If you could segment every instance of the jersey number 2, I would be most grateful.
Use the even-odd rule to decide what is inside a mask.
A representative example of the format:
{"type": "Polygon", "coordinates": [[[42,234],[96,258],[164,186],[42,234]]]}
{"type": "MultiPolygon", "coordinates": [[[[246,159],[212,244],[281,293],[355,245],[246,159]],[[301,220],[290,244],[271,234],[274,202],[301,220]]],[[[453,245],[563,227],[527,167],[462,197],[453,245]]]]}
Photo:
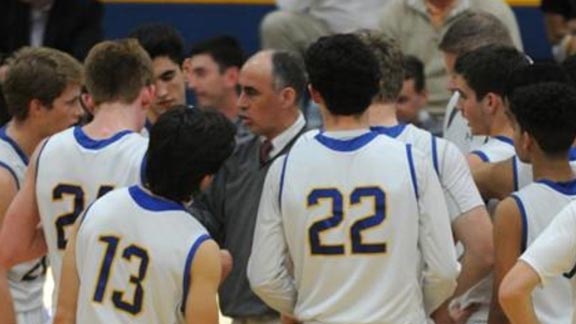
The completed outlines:
{"type": "MultiPolygon", "coordinates": [[[[352,254],[363,254],[386,253],[386,242],[374,243],[364,243],[362,237],[362,232],[382,224],[386,216],[386,208],[385,204],[386,200],[385,192],[381,189],[377,187],[360,187],[353,190],[350,196],[350,208],[361,203],[363,199],[372,199],[373,204],[374,214],[364,218],[360,219],[353,223],[349,230],[350,234],[351,248],[352,254]]],[[[309,235],[310,251],[312,255],[341,255],[345,254],[345,244],[339,244],[330,245],[321,243],[321,233],[337,227],[341,224],[345,216],[343,195],[340,191],[334,188],[326,188],[322,189],[315,189],[308,195],[307,202],[309,208],[317,206],[323,200],[331,200],[331,216],[313,223],[308,230],[309,235]]]]}

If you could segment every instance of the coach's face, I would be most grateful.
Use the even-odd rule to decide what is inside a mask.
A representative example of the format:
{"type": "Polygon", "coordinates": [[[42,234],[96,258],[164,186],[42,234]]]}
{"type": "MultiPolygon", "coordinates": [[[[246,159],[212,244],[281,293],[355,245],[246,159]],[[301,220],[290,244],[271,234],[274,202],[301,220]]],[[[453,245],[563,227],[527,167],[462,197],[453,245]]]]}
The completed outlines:
{"type": "Polygon", "coordinates": [[[280,130],[283,126],[278,113],[281,104],[280,99],[280,92],[275,88],[272,70],[271,52],[267,51],[263,51],[256,54],[247,61],[241,70],[239,80],[241,91],[238,103],[240,110],[239,116],[247,127],[254,133],[271,139],[278,135],[280,130]]]}

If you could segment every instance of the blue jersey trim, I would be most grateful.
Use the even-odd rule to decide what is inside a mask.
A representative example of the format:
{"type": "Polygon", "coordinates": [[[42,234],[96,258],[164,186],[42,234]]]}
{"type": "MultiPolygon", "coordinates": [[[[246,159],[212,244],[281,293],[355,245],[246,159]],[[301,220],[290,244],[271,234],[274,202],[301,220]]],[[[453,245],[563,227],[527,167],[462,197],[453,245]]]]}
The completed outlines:
{"type": "Polygon", "coordinates": [[[500,141],[508,144],[513,146],[514,144],[512,139],[508,137],[504,136],[494,136],[495,139],[500,140],[500,141]]]}
{"type": "Polygon", "coordinates": [[[515,195],[511,195],[511,196],[515,201],[520,211],[521,217],[522,228],[521,239],[521,248],[520,253],[522,253],[526,250],[527,244],[527,232],[528,228],[527,217],[526,211],[524,205],[519,197],[515,195]]]}
{"type": "Polygon", "coordinates": [[[418,187],[417,182],[415,169],[412,152],[411,145],[407,143],[406,147],[406,151],[408,159],[410,170],[411,178],[416,198],[419,199],[418,187]]]}
{"type": "Polygon", "coordinates": [[[470,154],[472,154],[476,155],[484,162],[490,162],[490,161],[488,157],[485,153],[481,151],[475,150],[476,151],[471,151],[470,154]]]}
{"type": "Polygon", "coordinates": [[[285,178],[285,174],[288,158],[289,154],[287,154],[284,159],[281,172],[280,183],[279,193],[278,198],[278,202],[280,210],[281,210],[282,206],[282,198],[284,183],[285,178]]]}
{"type": "Polygon", "coordinates": [[[571,148],[569,151],[569,160],[572,161],[576,161],[576,148],[571,148]]]}
{"type": "Polygon", "coordinates": [[[190,281],[191,279],[190,272],[193,260],[196,253],[201,244],[207,240],[211,239],[208,234],[203,234],[197,239],[191,247],[189,251],[186,259],[184,272],[183,279],[184,277],[183,284],[183,295],[181,307],[181,312],[185,314],[185,309],[187,300],[187,296],[189,289],[190,281]]]}
{"type": "Polygon", "coordinates": [[[376,126],[370,127],[370,130],[379,134],[386,135],[393,138],[397,138],[404,130],[406,126],[406,124],[400,123],[400,124],[393,126],[389,127],[381,126],[376,126]]]}
{"type": "Polygon", "coordinates": [[[557,182],[546,179],[542,179],[542,180],[535,181],[535,182],[543,184],[562,194],[572,196],[576,195],[576,179],[570,180],[572,181],[562,182],[557,182]]]}
{"type": "Polygon", "coordinates": [[[432,147],[431,148],[432,152],[433,164],[435,170],[438,176],[440,176],[439,169],[439,165],[437,147],[437,140],[435,136],[431,135],[431,143],[432,147]]]}
{"type": "Polygon", "coordinates": [[[328,137],[319,132],[314,138],[323,145],[332,150],[342,152],[351,152],[361,148],[370,142],[379,135],[373,132],[368,132],[352,139],[344,140],[328,137]]]}
{"type": "Polygon", "coordinates": [[[1,139],[8,143],[14,150],[20,158],[25,165],[27,166],[29,162],[29,159],[22,149],[12,138],[8,136],[6,129],[6,125],[5,127],[0,128],[0,139],[1,139]]]}
{"type": "Polygon", "coordinates": [[[0,162],[0,167],[6,169],[13,177],[16,183],[17,190],[21,189],[20,188],[20,184],[17,176],[13,168],[6,164],[1,161],[0,162]]]}
{"type": "Polygon", "coordinates": [[[144,128],[148,131],[149,135],[153,126],[152,122],[147,118],[146,118],[144,128]]]}
{"type": "Polygon", "coordinates": [[[518,164],[517,157],[513,157],[512,160],[512,166],[513,184],[513,191],[517,191],[519,190],[518,173],[518,164]]]}
{"type": "Polygon", "coordinates": [[[185,207],[181,204],[165,199],[159,197],[153,196],[146,192],[139,186],[131,186],[128,190],[135,203],[142,208],[150,211],[154,211],[158,212],[163,211],[181,210],[186,211],[185,207]]]}
{"type": "Polygon", "coordinates": [[[96,150],[101,149],[117,141],[126,135],[133,133],[133,132],[129,130],[125,130],[121,131],[106,139],[100,140],[96,140],[91,138],[84,132],[80,126],[76,126],[73,131],[74,136],[77,142],[83,147],[87,149],[96,150]]]}

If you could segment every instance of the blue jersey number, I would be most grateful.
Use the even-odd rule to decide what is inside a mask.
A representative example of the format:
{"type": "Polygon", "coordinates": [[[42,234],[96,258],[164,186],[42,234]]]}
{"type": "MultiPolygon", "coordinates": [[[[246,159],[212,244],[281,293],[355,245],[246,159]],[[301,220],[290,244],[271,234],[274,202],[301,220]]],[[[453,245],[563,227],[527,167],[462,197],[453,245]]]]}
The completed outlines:
{"type": "MultiPolygon", "coordinates": [[[[145,249],[132,244],[125,248],[122,253],[122,258],[131,263],[133,259],[139,261],[139,266],[137,275],[130,275],[129,282],[135,286],[134,293],[131,300],[126,301],[124,292],[116,290],[112,291],[112,302],[115,307],[130,314],[135,315],[141,312],[143,303],[144,291],[142,283],[146,276],[149,263],[149,256],[145,249]]],[[[120,240],[117,236],[100,236],[100,242],[106,243],[106,250],[103,259],[95,291],[93,296],[93,300],[100,303],[103,301],[110,275],[112,264],[113,264],[120,240]]]]}
{"type": "MultiPolygon", "coordinates": [[[[57,233],[57,246],[59,250],[64,250],[68,241],[66,231],[69,226],[74,224],[79,215],[85,210],[85,193],[81,186],[66,184],[60,184],[53,188],[52,197],[54,201],[62,200],[66,197],[72,198],[72,207],[70,211],[57,217],[55,222],[57,233]]],[[[97,199],[115,188],[111,186],[101,186],[97,192],[97,199]]]]}
{"type": "MultiPolygon", "coordinates": [[[[386,242],[372,243],[364,243],[362,237],[362,232],[370,229],[382,224],[386,217],[385,195],[384,191],[377,187],[359,187],[352,191],[350,198],[350,207],[352,208],[366,201],[371,201],[374,210],[374,214],[358,220],[351,225],[350,232],[351,250],[353,254],[386,253],[386,242]]],[[[314,207],[319,205],[323,199],[330,202],[331,206],[331,215],[327,218],[322,219],[313,223],[308,230],[309,236],[310,250],[312,255],[341,255],[345,254],[345,244],[336,244],[330,245],[321,243],[321,233],[338,227],[342,222],[345,216],[343,195],[340,191],[334,188],[327,188],[323,189],[315,189],[308,196],[307,203],[309,207],[314,207]]]]}

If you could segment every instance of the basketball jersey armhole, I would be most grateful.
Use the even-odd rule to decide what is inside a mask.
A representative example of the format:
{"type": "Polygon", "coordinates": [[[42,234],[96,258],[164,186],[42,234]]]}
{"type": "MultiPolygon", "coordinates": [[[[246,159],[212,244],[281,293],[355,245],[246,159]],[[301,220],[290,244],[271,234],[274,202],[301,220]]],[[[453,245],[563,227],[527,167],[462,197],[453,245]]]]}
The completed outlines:
{"type": "Polygon", "coordinates": [[[521,217],[521,227],[522,225],[521,234],[521,240],[520,253],[522,253],[526,250],[527,244],[527,233],[528,229],[527,216],[525,208],[523,203],[520,197],[514,194],[510,196],[510,197],[514,199],[519,209],[521,217]]]}
{"type": "Polygon", "coordinates": [[[415,167],[413,159],[412,148],[410,144],[407,144],[406,147],[407,156],[410,169],[410,173],[413,187],[416,199],[418,200],[419,198],[418,186],[417,181],[415,167]]]}
{"type": "Polygon", "coordinates": [[[199,237],[196,240],[192,245],[187,255],[184,269],[183,280],[183,290],[182,288],[183,294],[182,299],[181,310],[182,314],[185,314],[185,310],[187,299],[187,295],[189,291],[189,287],[191,279],[191,269],[195,254],[202,243],[211,238],[208,234],[204,234],[199,237]]]}

